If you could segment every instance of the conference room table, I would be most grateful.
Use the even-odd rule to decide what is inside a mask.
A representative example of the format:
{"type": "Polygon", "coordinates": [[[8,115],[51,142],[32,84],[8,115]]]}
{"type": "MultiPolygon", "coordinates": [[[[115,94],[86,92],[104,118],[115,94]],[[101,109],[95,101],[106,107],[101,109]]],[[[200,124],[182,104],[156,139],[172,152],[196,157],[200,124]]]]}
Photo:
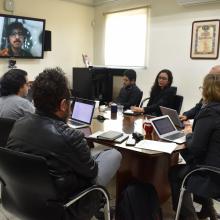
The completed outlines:
{"type": "MultiPolygon", "coordinates": [[[[184,148],[184,145],[178,145],[172,154],[161,152],[137,148],[134,146],[126,146],[126,141],[120,144],[112,142],[91,138],[89,136],[94,133],[98,131],[106,131],[111,130],[123,132],[130,135],[134,132],[138,132],[144,135],[145,133],[142,127],[143,122],[146,120],[146,116],[142,115],[136,116],[129,116],[117,113],[112,115],[110,111],[102,113],[96,111],[91,126],[86,128],[81,129],[84,133],[87,140],[90,146],[93,147],[93,143],[97,143],[115,148],[122,153],[122,160],[121,165],[117,173],[116,178],[116,203],[118,199],[120,194],[124,188],[129,182],[134,181],[148,182],[153,184],[158,194],[161,203],[165,202],[171,194],[170,186],[169,185],[168,174],[170,167],[178,163],[178,158],[179,154],[178,151],[184,148]],[[101,114],[108,119],[101,121],[95,119],[97,114],[101,114]]],[[[153,138],[158,140],[154,132],[153,138]]]]}

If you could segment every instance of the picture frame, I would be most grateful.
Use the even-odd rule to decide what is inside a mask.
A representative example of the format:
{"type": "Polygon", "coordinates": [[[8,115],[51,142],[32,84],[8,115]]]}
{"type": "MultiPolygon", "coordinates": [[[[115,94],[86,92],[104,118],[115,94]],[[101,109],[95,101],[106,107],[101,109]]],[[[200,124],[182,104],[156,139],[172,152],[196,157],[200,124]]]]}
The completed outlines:
{"type": "Polygon", "coordinates": [[[199,21],[194,21],[192,24],[191,45],[190,55],[191,59],[217,59],[219,54],[219,38],[220,20],[203,20],[199,21]]]}

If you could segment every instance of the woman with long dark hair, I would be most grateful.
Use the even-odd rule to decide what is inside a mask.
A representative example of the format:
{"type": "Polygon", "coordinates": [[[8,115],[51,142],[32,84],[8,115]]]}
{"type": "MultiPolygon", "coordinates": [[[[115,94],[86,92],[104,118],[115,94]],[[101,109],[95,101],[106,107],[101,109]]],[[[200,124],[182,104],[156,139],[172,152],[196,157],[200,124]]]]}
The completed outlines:
{"type": "Polygon", "coordinates": [[[173,99],[173,98],[176,93],[176,87],[171,87],[173,80],[172,72],[171,71],[167,69],[162,69],[157,75],[154,84],[151,89],[149,101],[146,107],[141,108],[139,107],[132,107],[131,109],[135,112],[140,112],[157,116],[160,116],[161,114],[159,106],[172,107],[173,99]]]}

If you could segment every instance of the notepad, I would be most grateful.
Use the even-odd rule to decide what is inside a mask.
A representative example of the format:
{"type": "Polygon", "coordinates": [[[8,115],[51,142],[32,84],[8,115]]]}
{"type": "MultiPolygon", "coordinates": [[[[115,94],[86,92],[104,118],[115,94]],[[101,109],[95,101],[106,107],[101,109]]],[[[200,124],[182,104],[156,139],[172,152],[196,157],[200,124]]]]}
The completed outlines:
{"type": "Polygon", "coordinates": [[[136,143],[135,147],[148,150],[151,150],[163,152],[171,154],[173,152],[177,145],[174,143],[163,142],[148,140],[144,140],[140,141],[137,145],[136,143]]]}
{"type": "Polygon", "coordinates": [[[124,135],[123,134],[122,132],[114,131],[110,130],[110,131],[105,132],[98,135],[97,134],[97,139],[108,140],[113,141],[118,138],[124,135]]]}

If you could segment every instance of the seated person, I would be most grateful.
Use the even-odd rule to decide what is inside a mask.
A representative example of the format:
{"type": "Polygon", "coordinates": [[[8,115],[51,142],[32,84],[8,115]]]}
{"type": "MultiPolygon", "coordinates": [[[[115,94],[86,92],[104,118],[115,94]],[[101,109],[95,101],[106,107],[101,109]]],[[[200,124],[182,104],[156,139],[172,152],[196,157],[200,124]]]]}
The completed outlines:
{"type": "Polygon", "coordinates": [[[116,103],[124,106],[124,109],[128,109],[132,106],[138,106],[141,100],[142,93],[140,89],[136,86],[136,73],[134,70],[130,69],[129,69],[125,71],[123,75],[123,86],[120,91],[119,95],[116,99],[116,103]]]}
{"type": "Polygon", "coordinates": [[[11,69],[3,75],[0,81],[0,95],[1,93],[0,102],[0,117],[4,118],[8,118],[16,120],[21,117],[25,116],[25,115],[30,113],[34,113],[35,109],[32,103],[26,99],[25,98],[28,92],[28,85],[27,72],[23,70],[19,69],[11,69]]]}
{"type": "MultiPolygon", "coordinates": [[[[181,164],[176,166],[171,169],[170,176],[170,180],[172,193],[173,205],[173,209],[176,210],[178,201],[181,184],[184,177],[187,173],[194,169],[196,165],[203,165],[219,167],[220,169],[220,150],[219,146],[220,138],[220,74],[211,73],[206,75],[203,84],[203,106],[195,119],[193,133],[188,134],[186,144],[187,147],[181,154],[187,163],[185,165],[181,164]]],[[[192,192],[200,196],[199,197],[200,202],[205,209],[208,217],[213,220],[217,219],[216,216],[212,201],[201,196],[201,195],[205,195],[210,193],[216,190],[220,190],[219,188],[213,188],[213,184],[204,177],[204,181],[200,181],[202,177],[195,180],[197,181],[195,185],[191,187],[192,192]],[[204,186],[206,190],[204,193],[204,186]]],[[[183,199],[183,202],[180,214],[180,219],[187,219],[185,220],[197,219],[197,215],[193,206],[192,199],[189,192],[185,192],[183,199]]]]}
{"type": "MultiPolygon", "coordinates": [[[[194,119],[198,114],[203,105],[203,99],[201,99],[194,107],[189,110],[185,112],[181,115],[179,116],[181,121],[185,121],[189,119],[194,119]]],[[[209,73],[213,73],[220,74],[220,65],[215,65],[217,66],[213,66],[209,72],[209,73]]]]}
{"type": "MultiPolygon", "coordinates": [[[[106,150],[91,157],[90,149],[81,131],[69,127],[67,123],[70,113],[70,91],[68,87],[68,82],[62,71],[58,68],[54,69],[47,69],[40,73],[35,80],[33,84],[33,98],[37,113],[28,115],[16,121],[9,137],[6,147],[13,150],[41,156],[45,158],[47,163],[49,172],[57,190],[59,197],[64,200],[70,197],[95,183],[106,186],[119,168],[121,159],[121,154],[115,149],[106,150]]],[[[77,207],[73,206],[70,210],[70,219],[89,219],[97,208],[98,193],[90,193],[88,201],[89,205],[85,200],[85,204],[80,202],[77,207]],[[75,207],[80,212],[76,216],[75,207]]]]}
{"type": "Polygon", "coordinates": [[[136,107],[132,107],[131,109],[135,112],[140,112],[146,114],[157,116],[161,116],[161,112],[159,106],[171,107],[172,109],[173,98],[176,94],[176,89],[175,87],[171,87],[173,80],[172,72],[170,70],[164,69],[159,72],[151,89],[149,102],[148,102],[147,106],[142,108],[136,107]]]}

